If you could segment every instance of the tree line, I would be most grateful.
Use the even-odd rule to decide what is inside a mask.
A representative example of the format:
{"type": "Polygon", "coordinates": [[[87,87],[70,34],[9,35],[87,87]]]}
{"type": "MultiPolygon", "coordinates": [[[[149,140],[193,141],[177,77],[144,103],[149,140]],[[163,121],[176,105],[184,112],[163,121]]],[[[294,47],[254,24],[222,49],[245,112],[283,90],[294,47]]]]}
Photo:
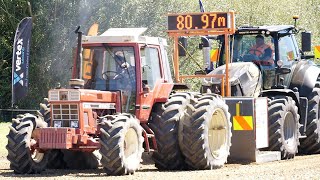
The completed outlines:
{"type": "MultiPolygon", "coordinates": [[[[72,50],[76,45],[76,39],[77,37],[74,31],[79,24],[84,32],[94,23],[99,23],[100,34],[112,27],[148,27],[147,35],[158,36],[167,38],[166,32],[167,24],[166,16],[168,13],[189,12],[200,12],[198,0],[83,0],[53,0],[49,1],[43,0],[0,0],[0,109],[10,108],[11,104],[11,77],[12,55],[12,47],[15,31],[19,21],[25,17],[29,16],[33,17],[33,25],[30,58],[29,81],[29,92],[27,97],[17,103],[18,108],[37,108],[42,99],[47,96],[48,90],[54,87],[59,81],[65,88],[71,75],[72,61],[72,50]]],[[[234,10],[236,13],[236,22],[237,26],[244,25],[261,25],[284,24],[293,24],[292,15],[300,15],[298,26],[313,32],[313,45],[320,45],[320,17],[320,0],[307,0],[303,1],[295,0],[285,0],[281,1],[271,0],[267,1],[245,0],[202,0],[206,11],[225,11],[234,10]]],[[[190,66],[194,66],[193,62],[186,59],[183,60],[189,63],[184,63],[183,69],[187,70],[190,66]]],[[[200,54],[195,54],[196,58],[201,59],[200,54]]],[[[171,49],[169,46],[169,53],[172,53],[171,49]]]]}

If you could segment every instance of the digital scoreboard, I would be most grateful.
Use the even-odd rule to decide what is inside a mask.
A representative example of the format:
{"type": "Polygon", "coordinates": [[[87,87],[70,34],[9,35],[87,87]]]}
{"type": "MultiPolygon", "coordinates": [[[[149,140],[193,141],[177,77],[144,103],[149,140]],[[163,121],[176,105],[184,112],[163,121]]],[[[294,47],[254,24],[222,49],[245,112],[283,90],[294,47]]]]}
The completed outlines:
{"type": "Polygon", "coordinates": [[[197,13],[169,14],[168,17],[168,31],[200,30],[207,30],[222,29],[226,29],[231,28],[231,20],[230,13],[226,12],[205,12],[203,13],[197,13]]]}

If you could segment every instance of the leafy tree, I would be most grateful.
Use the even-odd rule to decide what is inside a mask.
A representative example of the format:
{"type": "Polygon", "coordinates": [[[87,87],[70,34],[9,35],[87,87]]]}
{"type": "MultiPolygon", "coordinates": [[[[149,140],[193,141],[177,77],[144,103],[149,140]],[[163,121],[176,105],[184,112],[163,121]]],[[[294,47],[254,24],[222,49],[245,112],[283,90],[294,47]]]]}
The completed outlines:
{"type": "MultiPolygon", "coordinates": [[[[15,30],[19,21],[27,16],[33,16],[33,26],[30,59],[29,82],[29,93],[27,97],[17,103],[20,108],[37,108],[38,104],[47,94],[48,90],[54,87],[57,82],[61,82],[63,87],[67,87],[68,80],[71,76],[71,72],[73,57],[73,49],[76,45],[76,35],[74,31],[77,26],[81,24],[81,30],[86,33],[87,29],[96,21],[100,26],[100,33],[112,27],[148,27],[147,35],[158,36],[168,38],[165,31],[167,27],[166,13],[191,12],[199,12],[199,7],[198,0],[163,0],[159,1],[153,0],[53,0],[49,1],[41,0],[33,0],[28,2],[27,0],[0,0],[0,103],[0,108],[9,108],[11,100],[11,73],[12,47],[15,30]]],[[[319,0],[306,1],[292,0],[277,1],[275,0],[264,1],[244,0],[218,0],[212,1],[206,0],[202,0],[205,6],[205,11],[224,11],[233,10],[237,12],[236,17],[237,26],[242,25],[254,25],[293,24],[292,15],[300,15],[298,26],[304,28],[313,32],[313,45],[319,44],[320,40],[320,36],[319,0]]],[[[189,56],[181,59],[183,73],[191,72],[190,68],[195,68],[191,71],[198,70],[197,66],[189,56]]],[[[196,49],[189,49],[195,61],[202,63],[201,52],[196,49]]],[[[172,40],[169,39],[169,55],[172,54],[172,40]]],[[[195,45],[199,43],[199,39],[189,43],[195,45]]]]}

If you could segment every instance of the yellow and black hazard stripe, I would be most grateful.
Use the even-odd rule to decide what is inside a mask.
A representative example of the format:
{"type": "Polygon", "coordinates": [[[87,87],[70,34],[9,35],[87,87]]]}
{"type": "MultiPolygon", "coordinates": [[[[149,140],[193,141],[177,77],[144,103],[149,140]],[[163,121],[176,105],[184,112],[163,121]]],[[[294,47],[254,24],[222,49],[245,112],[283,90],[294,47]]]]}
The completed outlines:
{"type": "Polygon", "coordinates": [[[233,116],[233,130],[253,130],[253,117],[251,116],[240,116],[240,105],[238,102],[236,105],[236,116],[233,116]]]}

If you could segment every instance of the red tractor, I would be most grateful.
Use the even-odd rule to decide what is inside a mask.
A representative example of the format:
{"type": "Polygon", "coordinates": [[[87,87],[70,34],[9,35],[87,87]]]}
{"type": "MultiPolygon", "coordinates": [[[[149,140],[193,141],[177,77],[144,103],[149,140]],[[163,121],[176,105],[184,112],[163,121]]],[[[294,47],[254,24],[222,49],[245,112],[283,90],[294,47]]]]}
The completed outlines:
{"type": "MultiPolygon", "coordinates": [[[[221,126],[225,127],[223,135],[216,136],[214,140],[223,139],[218,143],[202,148],[204,154],[202,158],[207,162],[202,167],[211,168],[215,166],[222,166],[226,160],[229,151],[231,134],[228,108],[220,96],[210,94],[206,95],[188,92],[176,92],[175,90],[186,86],[179,84],[174,84],[171,76],[169,62],[166,49],[167,43],[165,39],[154,37],[140,36],[147,29],[141,28],[118,28],[109,30],[98,36],[83,36],[78,32],[79,44],[78,48],[83,50],[76,59],[69,89],[58,88],[50,90],[48,102],[41,105],[41,109],[38,115],[25,114],[13,119],[8,136],[8,158],[11,168],[16,173],[39,173],[48,167],[59,168],[74,168],[78,169],[97,168],[100,162],[108,175],[119,175],[132,173],[139,168],[143,151],[153,152],[153,158],[158,169],[183,169],[187,167],[185,159],[180,150],[178,136],[179,121],[183,116],[187,106],[192,101],[197,101],[200,116],[204,116],[199,122],[199,127],[207,123],[210,127],[221,126]],[[210,148],[221,153],[221,146],[225,152],[215,163],[215,157],[204,155],[210,154],[210,148]],[[217,125],[213,122],[216,117],[219,121],[217,125]]],[[[207,129],[203,129],[200,134],[216,135],[207,129]]]]}

